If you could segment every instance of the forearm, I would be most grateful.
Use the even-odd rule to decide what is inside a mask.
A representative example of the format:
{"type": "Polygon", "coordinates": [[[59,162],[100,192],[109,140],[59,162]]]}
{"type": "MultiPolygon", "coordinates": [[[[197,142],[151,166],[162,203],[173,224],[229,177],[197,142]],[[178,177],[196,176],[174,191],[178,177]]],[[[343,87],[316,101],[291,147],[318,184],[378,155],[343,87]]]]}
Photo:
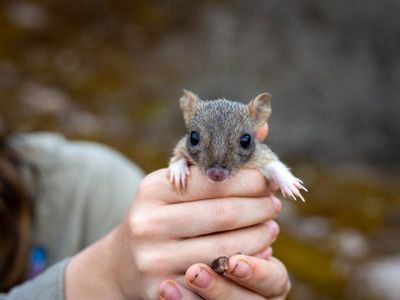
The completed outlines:
{"type": "Polygon", "coordinates": [[[132,269],[131,257],[128,250],[129,244],[125,239],[124,225],[120,225],[105,237],[76,255],[70,261],[66,268],[65,275],[65,299],[126,299],[134,297],[134,285],[136,281],[134,277],[134,273],[132,269]],[[129,291],[120,282],[130,282],[132,287],[129,291]]]}

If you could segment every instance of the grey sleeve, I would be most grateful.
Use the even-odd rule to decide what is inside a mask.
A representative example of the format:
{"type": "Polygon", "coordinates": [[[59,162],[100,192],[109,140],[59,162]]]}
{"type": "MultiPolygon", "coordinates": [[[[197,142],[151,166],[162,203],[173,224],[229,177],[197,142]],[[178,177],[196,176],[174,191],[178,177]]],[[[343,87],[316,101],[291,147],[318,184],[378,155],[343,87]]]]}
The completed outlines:
{"type": "Polygon", "coordinates": [[[34,300],[38,299],[43,300],[64,300],[64,270],[69,260],[70,259],[64,259],[46,270],[45,272],[39,275],[33,279],[25,282],[22,284],[15,287],[7,294],[0,294],[0,300],[34,300]]]}
{"type": "Polygon", "coordinates": [[[121,154],[106,146],[91,142],[67,140],[60,135],[48,133],[37,133],[17,136],[13,142],[14,147],[29,165],[35,166],[35,177],[29,168],[22,169],[27,187],[30,187],[32,196],[35,200],[35,217],[33,229],[33,242],[46,250],[48,262],[51,265],[66,257],[71,257],[89,245],[103,237],[120,223],[128,212],[140,182],[144,174],[139,167],[121,154]]]}

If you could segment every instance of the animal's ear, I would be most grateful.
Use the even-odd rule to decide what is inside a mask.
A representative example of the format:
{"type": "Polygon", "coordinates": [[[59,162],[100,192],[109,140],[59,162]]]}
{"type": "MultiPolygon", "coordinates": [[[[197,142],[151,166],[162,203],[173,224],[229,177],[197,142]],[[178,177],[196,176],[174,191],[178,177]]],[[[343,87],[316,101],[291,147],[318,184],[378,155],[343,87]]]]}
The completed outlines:
{"type": "Polygon", "coordinates": [[[189,91],[185,90],[183,90],[184,94],[183,95],[180,99],[180,107],[183,113],[183,116],[186,126],[188,126],[189,121],[191,118],[192,113],[196,110],[199,105],[201,101],[197,95],[189,91]]]}
{"type": "Polygon", "coordinates": [[[250,116],[254,124],[256,130],[257,129],[266,123],[271,113],[271,95],[268,93],[261,93],[247,104],[250,116]]]}

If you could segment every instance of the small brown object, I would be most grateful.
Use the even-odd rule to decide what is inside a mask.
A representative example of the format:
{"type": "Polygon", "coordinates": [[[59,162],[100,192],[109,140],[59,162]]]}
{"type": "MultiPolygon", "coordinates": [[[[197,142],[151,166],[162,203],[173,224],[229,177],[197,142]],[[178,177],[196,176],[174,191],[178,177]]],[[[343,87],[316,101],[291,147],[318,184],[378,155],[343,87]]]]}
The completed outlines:
{"type": "Polygon", "coordinates": [[[220,274],[222,274],[228,270],[228,258],[224,256],[221,256],[217,258],[212,262],[211,266],[214,271],[220,274]]]}

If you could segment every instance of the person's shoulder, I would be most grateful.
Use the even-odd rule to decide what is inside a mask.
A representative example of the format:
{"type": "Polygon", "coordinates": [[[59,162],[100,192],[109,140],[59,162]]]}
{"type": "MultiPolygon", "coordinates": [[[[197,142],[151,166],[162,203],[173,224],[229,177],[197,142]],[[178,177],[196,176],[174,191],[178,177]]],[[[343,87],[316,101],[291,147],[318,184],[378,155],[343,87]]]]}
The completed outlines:
{"type": "Polygon", "coordinates": [[[52,262],[63,257],[69,256],[103,236],[119,223],[129,208],[143,176],[143,172],[138,166],[123,155],[109,147],[95,142],[70,140],[57,133],[31,133],[15,136],[12,141],[12,145],[23,161],[20,170],[24,183],[35,202],[35,227],[34,240],[36,244],[44,246],[52,256],[48,260],[52,262]],[[63,224],[59,226],[47,226],[50,224],[63,224]],[[61,243],[59,236],[64,236],[61,243]]]}
{"type": "Polygon", "coordinates": [[[66,165],[71,167],[77,165],[95,168],[103,168],[109,166],[131,169],[140,176],[143,176],[143,172],[137,165],[115,150],[105,145],[93,141],[71,140],[67,139],[62,135],[58,133],[46,132],[37,132],[33,133],[19,134],[12,138],[11,144],[23,159],[41,168],[51,168],[55,166],[66,165]]]}
{"type": "Polygon", "coordinates": [[[36,132],[34,133],[29,133],[17,134],[12,137],[9,142],[11,146],[18,154],[22,159],[26,161],[47,164],[51,164],[56,156],[55,154],[64,146],[67,144],[67,140],[62,135],[57,133],[43,132],[36,132]]]}

